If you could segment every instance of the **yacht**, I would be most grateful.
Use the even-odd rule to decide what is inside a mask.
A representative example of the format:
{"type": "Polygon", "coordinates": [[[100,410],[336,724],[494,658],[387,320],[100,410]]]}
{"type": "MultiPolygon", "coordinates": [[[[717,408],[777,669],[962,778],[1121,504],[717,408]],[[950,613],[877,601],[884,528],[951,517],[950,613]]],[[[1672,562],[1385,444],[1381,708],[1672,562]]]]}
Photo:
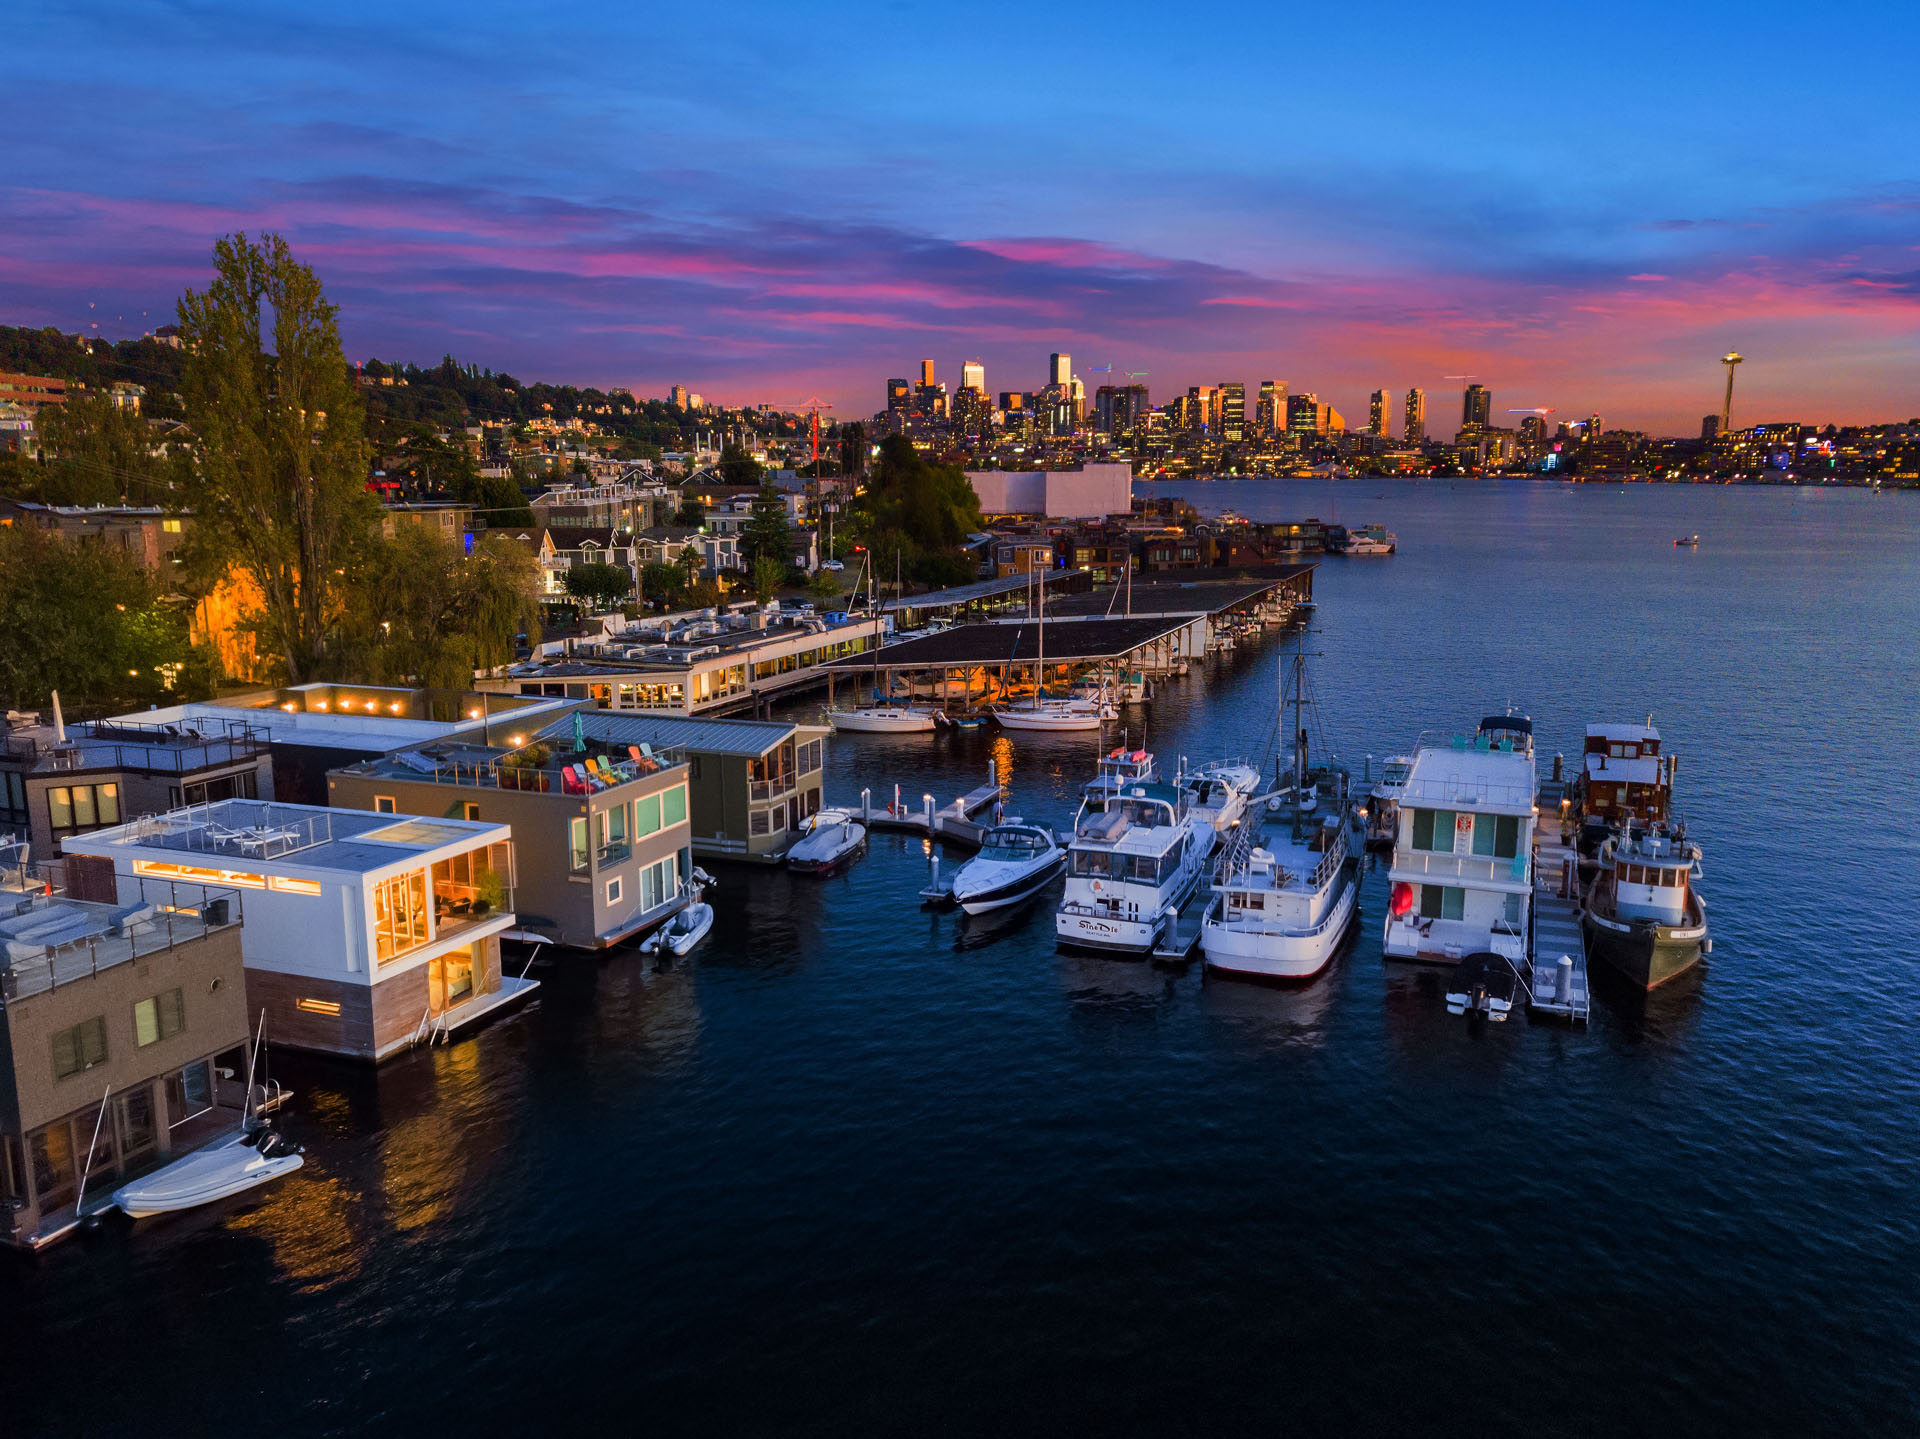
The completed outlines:
{"type": "Polygon", "coordinates": [[[871,705],[848,710],[829,709],[825,717],[836,733],[921,733],[934,731],[940,718],[940,712],[932,708],[907,705],[871,705]]]}
{"type": "Polygon", "coordinates": [[[1151,781],[1156,778],[1154,755],[1143,749],[1129,749],[1123,745],[1111,750],[1097,761],[1095,776],[1082,787],[1083,798],[1097,801],[1103,806],[1104,801],[1129,785],[1151,781]]]}
{"type": "Polygon", "coordinates": [[[951,890],[953,902],[970,915],[1010,906],[1030,898],[1059,875],[1067,861],[1067,851],[1048,828],[1014,819],[994,826],[985,834],[980,851],[953,875],[951,890]]]}
{"type": "Polygon", "coordinates": [[[1395,553],[1397,548],[1397,537],[1380,524],[1368,524],[1349,532],[1344,553],[1351,555],[1383,555],[1395,553]]]}
{"type": "Polygon", "coordinates": [[[1366,804],[1360,812],[1365,824],[1365,842],[1368,849],[1392,849],[1398,829],[1399,804],[1413,763],[1413,756],[1388,756],[1384,762],[1382,776],[1369,793],[1366,804]]]}
{"type": "Polygon", "coordinates": [[[1512,714],[1487,717],[1476,732],[1418,746],[1398,806],[1398,824],[1391,857],[1389,910],[1384,923],[1384,957],[1452,965],[1473,954],[1493,952],[1518,965],[1526,959],[1537,785],[1531,720],[1512,714]]]}
{"type": "Polygon", "coordinates": [[[820,874],[828,873],[854,858],[866,844],[866,829],[849,811],[824,808],[806,819],[801,837],[785,852],[788,867],[798,871],[820,874]]]}
{"type": "Polygon", "coordinates": [[[1216,834],[1225,834],[1239,824],[1247,809],[1249,800],[1261,782],[1258,770],[1243,761],[1219,761],[1203,765],[1182,775],[1179,784],[1189,792],[1191,812],[1211,826],[1216,834]]]}
{"type": "Polygon", "coordinates": [[[1211,826],[1190,812],[1187,792],[1168,783],[1149,782],[1130,785],[1101,803],[1083,801],[1069,846],[1068,877],[1056,920],[1056,937],[1063,946],[1142,956],[1151,950],[1164,929],[1197,886],[1214,842],[1211,826]]]}

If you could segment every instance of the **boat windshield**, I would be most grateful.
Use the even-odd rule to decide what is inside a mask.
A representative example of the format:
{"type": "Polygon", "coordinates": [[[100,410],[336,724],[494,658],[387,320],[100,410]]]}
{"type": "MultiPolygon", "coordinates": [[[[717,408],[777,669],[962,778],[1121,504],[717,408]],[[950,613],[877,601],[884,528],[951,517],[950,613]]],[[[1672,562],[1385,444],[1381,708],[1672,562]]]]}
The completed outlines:
{"type": "Polygon", "coordinates": [[[1024,861],[1038,856],[1051,847],[1040,834],[1023,830],[996,830],[987,835],[979,852],[981,858],[1000,861],[1024,861]]]}

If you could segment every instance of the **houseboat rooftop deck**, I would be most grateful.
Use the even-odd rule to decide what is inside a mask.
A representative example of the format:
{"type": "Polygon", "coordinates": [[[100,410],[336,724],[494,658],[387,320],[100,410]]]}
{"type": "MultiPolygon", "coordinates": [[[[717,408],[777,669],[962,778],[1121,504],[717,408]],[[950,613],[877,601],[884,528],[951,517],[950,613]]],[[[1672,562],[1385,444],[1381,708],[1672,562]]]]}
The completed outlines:
{"type": "Polygon", "coordinates": [[[232,890],[142,881],[139,902],[123,905],[83,901],[44,892],[21,895],[17,889],[0,895],[0,1003],[44,993],[112,967],[156,954],[241,922],[239,894],[232,890]]]}
{"type": "MultiPolygon", "coordinates": [[[[485,839],[505,830],[501,825],[439,817],[424,818],[235,798],[146,817],[116,828],[93,832],[69,843],[69,848],[84,845],[82,852],[155,849],[250,862],[288,861],[300,868],[351,874],[367,874],[462,841],[485,839]]],[[[195,866],[212,870],[225,866],[195,866]]]]}

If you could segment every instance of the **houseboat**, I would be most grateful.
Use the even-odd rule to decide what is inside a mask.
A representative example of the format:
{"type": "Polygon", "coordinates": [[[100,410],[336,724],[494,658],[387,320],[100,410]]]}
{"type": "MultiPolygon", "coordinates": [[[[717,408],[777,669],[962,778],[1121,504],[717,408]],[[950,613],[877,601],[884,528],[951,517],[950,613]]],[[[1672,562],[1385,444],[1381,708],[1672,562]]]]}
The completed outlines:
{"type": "Polygon", "coordinates": [[[1579,824],[1577,845],[1583,879],[1590,879],[1598,867],[1600,847],[1629,823],[1662,824],[1670,820],[1672,783],[1677,764],[1673,756],[1663,754],[1661,736],[1649,717],[1646,724],[1597,723],[1587,725],[1581,771],[1573,786],[1579,824]]]}
{"type": "Polygon", "coordinates": [[[1215,840],[1210,824],[1190,812],[1188,793],[1173,785],[1153,782],[1131,785],[1096,808],[1092,800],[1082,803],[1070,844],[1064,897],[1056,917],[1056,936],[1062,946],[1123,954],[1146,955],[1198,884],[1215,840]]]}
{"type": "Polygon", "coordinates": [[[1468,955],[1491,951],[1519,965],[1526,959],[1537,785],[1531,720],[1512,714],[1484,719],[1476,733],[1418,746],[1399,805],[1398,826],[1391,859],[1389,911],[1384,922],[1383,948],[1386,958],[1455,965],[1468,955]]]}

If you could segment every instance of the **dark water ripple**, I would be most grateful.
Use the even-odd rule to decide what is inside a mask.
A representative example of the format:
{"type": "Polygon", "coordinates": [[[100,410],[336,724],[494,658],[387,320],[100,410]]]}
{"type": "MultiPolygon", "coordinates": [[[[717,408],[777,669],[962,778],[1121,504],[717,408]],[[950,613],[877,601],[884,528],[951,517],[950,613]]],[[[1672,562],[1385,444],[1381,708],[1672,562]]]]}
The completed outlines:
{"type": "MultiPolygon", "coordinates": [[[[1189,487],[1197,503],[1271,518],[1384,519],[1403,539],[1398,557],[1322,565],[1318,667],[1326,728],[1345,759],[1384,755],[1513,700],[1535,716],[1544,752],[1575,753],[1586,720],[1652,713],[1682,760],[1683,802],[1705,849],[1716,949],[1702,975],[1650,1000],[1603,1003],[1588,1034],[1521,1025],[1477,1031],[1445,1016],[1435,976],[1382,967],[1377,934],[1385,881],[1366,875],[1360,936],[1324,980],[1284,992],[1054,953],[1045,909],[963,923],[916,909],[925,847],[894,836],[826,884],[727,871],[715,934],[693,960],[662,971],[630,955],[546,966],[540,1005],[466,1042],[366,1073],[287,1061],[310,1167],[258,1203],[181,1224],[107,1233],[0,1272],[0,1411],[17,1434],[662,1431],[1913,1433],[1920,1371],[1916,904],[1920,904],[1915,702],[1920,693],[1920,510],[1910,498],[1791,491],[1267,482],[1189,487]]],[[[1000,756],[1025,814],[1064,818],[1093,751],[1080,738],[865,738],[835,747],[831,793],[958,793],[1000,756]]],[[[1163,755],[1261,751],[1269,729],[1277,649],[1270,644],[1171,686],[1152,708],[1150,741],[1163,755]]]]}

